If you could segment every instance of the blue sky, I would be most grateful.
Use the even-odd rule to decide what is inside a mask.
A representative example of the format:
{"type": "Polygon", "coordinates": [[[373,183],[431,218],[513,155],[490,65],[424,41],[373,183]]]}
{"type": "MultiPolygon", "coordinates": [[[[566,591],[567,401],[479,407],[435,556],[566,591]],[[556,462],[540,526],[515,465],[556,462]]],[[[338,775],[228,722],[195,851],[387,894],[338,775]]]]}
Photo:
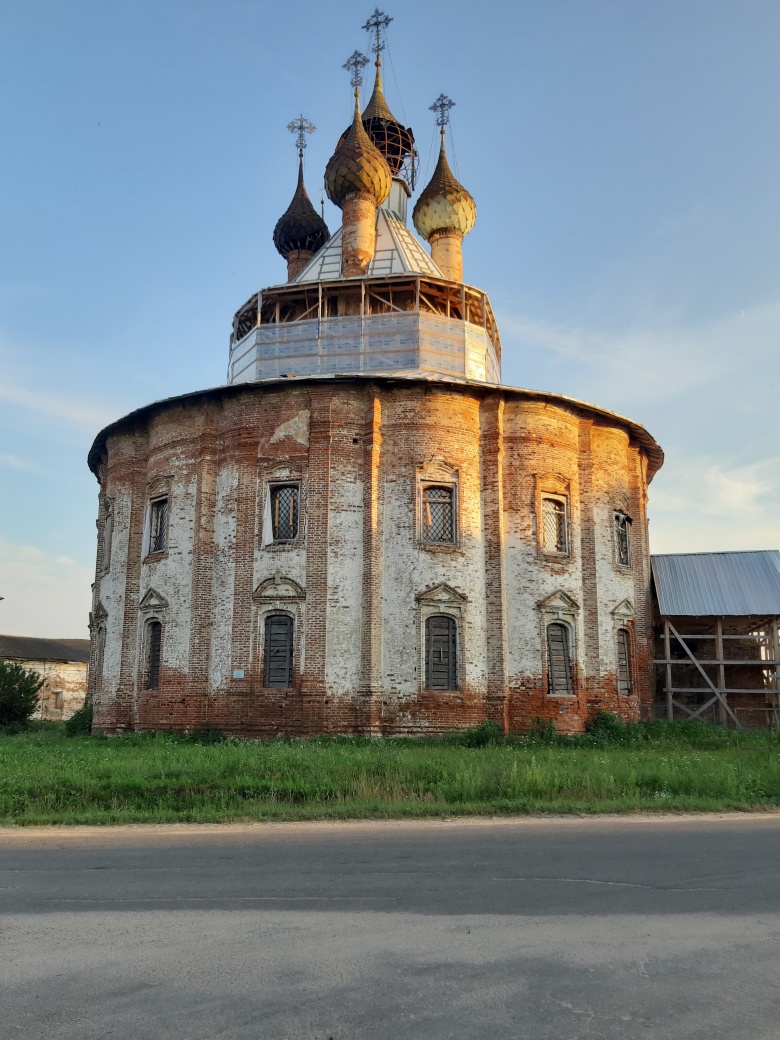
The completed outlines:
{"type": "MultiPolygon", "coordinates": [[[[503,382],[572,395],[628,415],[646,425],[667,452],[667,463],[650,488],[651,539],[655,552],[780,547],[778,344],[780,340],[780,62],[780,4],[775,0],[540,0],[475,4],[392,0],[385,86],[391,108],[415,129],[424,184],[435,158],[434,124],[428,106],[441,91],[453,96],[451,159],[478,204],[477,227],[464,243],[465,278],[489,292],[503,333],[503,382]]],[[[355,48],[368,49],[361,27],[374,3],[265,3],[260,0],[5,0],[0,46],[0,135],[0,476],[0,632],[52,636],[85,636],[95,548],[96,483],[86,466],[86,452],[100,427],[148,401],[224,382],[231,314],[256,289],[284,279],[284,264],[273,248],[270,232],[294,190],[296,157],[286,124],[301,112],[318,126],[306,154],[306,181],[318,200],[324,166],[350,116],[351,98],[342,63],[355,48]]],[[[334,231],[340,214],[327,202],[326,219],[334,231]]]]}

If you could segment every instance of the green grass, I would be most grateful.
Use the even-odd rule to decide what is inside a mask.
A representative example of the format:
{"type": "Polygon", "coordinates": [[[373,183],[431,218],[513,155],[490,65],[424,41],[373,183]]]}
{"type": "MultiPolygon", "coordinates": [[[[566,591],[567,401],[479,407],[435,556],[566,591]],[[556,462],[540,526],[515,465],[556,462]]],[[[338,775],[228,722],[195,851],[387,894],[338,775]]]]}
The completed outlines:
{"type": "Polygon", "coordinates": [[[654,723],[623,726],[605,718],[591,733],[568,739],[542,727],[530,737],[499,738],[489,726],[449,738],[407,739],[323,738],[300,740],[198,742],[173,734],[131,734],[120,738],[66,737],[60,724],[40,724],[21,734],[0,736],[0,825],[93,824],[414,817],[441,815],[755,810],[780,808],[780,734],[764,731],[739,734],[697,723],[654,723]]]}

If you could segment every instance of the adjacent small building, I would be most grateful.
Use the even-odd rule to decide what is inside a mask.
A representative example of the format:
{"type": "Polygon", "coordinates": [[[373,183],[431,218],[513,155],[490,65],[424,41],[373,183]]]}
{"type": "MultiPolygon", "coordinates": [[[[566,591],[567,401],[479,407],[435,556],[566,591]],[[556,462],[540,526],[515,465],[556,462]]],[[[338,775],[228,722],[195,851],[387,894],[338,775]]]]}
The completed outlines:
{"type": "Polygon", "coordinates": [[[656,555],[651,558],[654,591],[656,646],[656,701],[659,712],[669,718],[698,719],[738,727],[780,726],[780,552],[774,550],[656,555]]]}
{"type": "Polygon", "coordinates": [[[39,709],[36,713],[37,718],[52,720],[67,719],[84,704],[88,685],[88,665],[90,654],[90,639],[56,639],[9,635],[0,635],[0,660],[12,662],[36,671],[45,681],[40,693],[39,709]]]}

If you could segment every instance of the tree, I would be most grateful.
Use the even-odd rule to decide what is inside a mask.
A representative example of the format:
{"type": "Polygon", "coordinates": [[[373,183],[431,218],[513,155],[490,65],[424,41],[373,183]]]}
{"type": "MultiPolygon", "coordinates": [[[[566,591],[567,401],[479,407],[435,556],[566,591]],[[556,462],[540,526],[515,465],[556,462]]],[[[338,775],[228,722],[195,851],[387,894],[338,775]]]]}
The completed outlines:
{"type": "Polygon", "coordinates": [[[19,664],[0,660],[0,728],[26,723],[36,710],[39,700],[38,694],[44,684],[43,680],[36,671],[26,668],[19,664]]]}

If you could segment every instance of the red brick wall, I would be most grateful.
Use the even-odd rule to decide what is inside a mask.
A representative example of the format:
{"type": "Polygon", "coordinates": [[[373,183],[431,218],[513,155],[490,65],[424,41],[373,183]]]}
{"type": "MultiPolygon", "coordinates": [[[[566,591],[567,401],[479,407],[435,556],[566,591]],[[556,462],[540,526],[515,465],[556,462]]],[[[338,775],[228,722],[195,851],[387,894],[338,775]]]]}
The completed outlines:
{"type": "Polygon", "coordinates": [[[104,618],[105,644],[91,680],[97,727],[104,730],[212,727],[252,736],[325,732],[422,733],[469,726],[489,717],[505,728],[526,730],[541,716],[564,730],[579,731],[596,711],[607,708],[633,719],[652,700],[646,498],[647,447],[628,424],[583,406],[526,392],[436,381],[344,378],[234,387],[153,407],[107,433],[97,466],[102,498],[113,502],[114,524],[110,569],[98,558],[94,608],[104,618]],[[438,611],[455,617],[459,635],[457,691],[424,690],[424,618],[438,611]],[[295,618],[294,671],[290,690],[263,689],[264,617],[279,609],[295,618]],[[294,545],[262,545],[266,484],[280,479],[301,484],[301,531],[294,545]],[[425,481],[453,486],[458,504],[457,540],[449,547],[421,543],[420,503],[425,481]],[[574,695],[552,697],[547,690],[545,625],[558,618],[571,627],[574,695]],[[552,557],[543,550],[539,529],[543,493],[562,495],[568,503],[568,553],[552,557]],[[169,530],[165,554],[148,558],[144,542],[149,496],[169,493],[169,530]],[[160,689],[144,691],[144,624],[152,617],[164,626],[160,689]],[[615,632],[621,624],[632,634],[635,688],[630,696],[617,695],[615,632]],[[619,507],[633,517],[631,567],[620,567],[614,555],[612,516],[619,507]]]}

